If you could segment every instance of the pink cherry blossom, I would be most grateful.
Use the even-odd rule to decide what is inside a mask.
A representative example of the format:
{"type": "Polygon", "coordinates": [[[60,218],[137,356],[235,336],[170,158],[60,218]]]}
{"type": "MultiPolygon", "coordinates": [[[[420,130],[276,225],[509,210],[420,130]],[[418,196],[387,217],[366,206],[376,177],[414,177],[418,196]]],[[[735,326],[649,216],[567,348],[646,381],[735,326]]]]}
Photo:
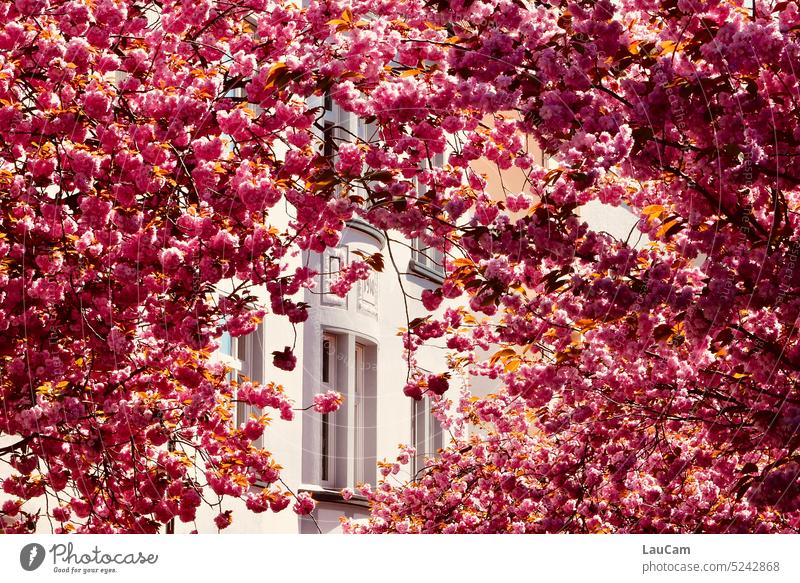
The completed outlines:
{"type": "Polygon", "coordinates": [[[223,512],[219,514],[214,518],[214,522],[218,529],[222,530],[228,527],[232,522],[232,515],[230,510],[223,512]]]}
{"type": "Polygon", "coordinates": [[[314,395],[314,402],[313,407],[314,411],[323,414],[332,413],[338,410],[343,402],[343,397],[341,393],[329,390],[324,393],[314,395]]]}
{"type": "Polygon", "coordinates": [[[283,370],[291,371],[296,367],[297,359],[289,347],[286,347],[282,350],[273,352],[273,362],[274,366],[283,370]]]}
{"type": "Polygon", "coordinates": [[[308,515],[313,511],[315,507],[315,503],[313,499],[307,493],[303,492],[296,496],[296,500],[293,506],[293,510],[296,514],[301,515],[308,515]]]}

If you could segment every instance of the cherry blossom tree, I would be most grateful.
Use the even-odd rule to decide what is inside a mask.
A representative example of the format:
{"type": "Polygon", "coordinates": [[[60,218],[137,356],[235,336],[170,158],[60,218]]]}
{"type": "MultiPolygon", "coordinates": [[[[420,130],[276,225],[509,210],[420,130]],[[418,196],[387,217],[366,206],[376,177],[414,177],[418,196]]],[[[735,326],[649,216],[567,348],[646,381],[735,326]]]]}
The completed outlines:
{"type": "MultiPolygon", "coordinates": [[[[232,522],[220,500],[241,497],[252,512],[281,511],[293,502],[271,454],[253,445],[268,425],[267,415],[238,428],[232,420],[233,401],[274,410],[287,420],[300,405],[328,413],[341,403],[337,395],[323,395],[312,404],[291,404],[276,383],[231,382],[212,355],[221,334],[246,335],[269,314],[302,324],[308,307],[294,299],[316,276],[309,268],[289,268],[291,257],[336,246],[347,221],[358,217],[407,241],[419,236],[448,257],[444,282],[419,298],[432,315],[411,321],[403,332],[410,372],[405,394],[431,401],[450,434],[446,447],[409,481],[398,478],[411,450],[380,466],[385,479],[373,489],[363,486],[373,508],[369,524],[345,524],[354,532],[791,532],[798,529],[800,423],[797,234],[798,180],[797,63],[800,13],[796,2],[759,2],[750,10],[732,1],[648,0],[500,0],[314,1],[305,6],[269,0],[187,2],[18,0],[0,3],[0,282],[1,432],[13,438],[0,452],[15,470],[1,485],[10,499],[1,509],[6,531],[30,531],[40,517],[21,510],[21,503],[46,494],[60,531],[155,532],[176,518],[190,523],[203,503],[219,507],[218,528],[232,522]],[[649,242],[638,245],[589,228],[579,214],[590,201],[629,208],[649,242]],[[324,95],[377,129],[375,139],[341,140],[326,154],[319,100],[324,95]],[[481,160],[526,173],[525,190],[492,197],[473,165],[481,160]],[[415,351],[430,342],[447,344],[450,369],[427,373],[415,367],[415,351]],[[495,383],[490,396],[476,396],[458,377],[495,383]],[[550,163],[539,165],[525,144],[533,138],[550,163]],[[219,283],[241,282],[224,298],[214,292],[219,283]],[[266,287],[270,305],[254,302],[254,288],[266,287]],[[292,217],[287,227],[274,220],[281,211],[292,217]],[[254,495],[249,486],[257,481],[271,485],[254,495]],[[443,167],[429,163],[444,153],[443,167]]],[[[332,289],[341,294],[384,262],[373,255],[346,266],[332,289]]],[[[274,366],[290,371],[297,363],[292,347],[274,346],[274,366]]],[[[299,494],[292,509],[309,514],[314,502],[299,494]]]]}
{"type": "Polygon", "coordinates": [[[748,10],[732,2],[493,2],[439,2],[441,32],[434,45],[447,54],[440,68],[453,78],[455,102],[493,114],[497,122],[491,131],[476,129],[452,164],[486,155],[502,168],[526,163],[517,153],[521,134],[533,136],[556,165],[530,171],[530,189],[493,204],[477,194],[468,226],[458,233],[457,244],[465,252],[440,290],[424,298],[432,309],[444,298],[466,292],[470,310],[452,308],[412,329],[408,341],[412,348],[430,338],[444,338],[453,352],[453,368],[497,380],[498,391],[482,399],[465,392],[456,400],[457,414],[448,416],[430,379],[410,383],[406,393],[418,398],[428,391],[455,439],[407,485],[393,482],[409,451],[384,466],[385,481],[369,494],[374,514],[368,525],[347,525],[360,532],[795,532],[800,527],[798,438],[798,251],[797,86],[793,70],[800,20],[795,2],[760,3],[748,10]],[[650,241],[640,247],[587,228],[575,211],[588,201],[627,206],[640,217],[638,228],[650,241]],[[494,352],[487,361],[476,349],[494,352]]]}

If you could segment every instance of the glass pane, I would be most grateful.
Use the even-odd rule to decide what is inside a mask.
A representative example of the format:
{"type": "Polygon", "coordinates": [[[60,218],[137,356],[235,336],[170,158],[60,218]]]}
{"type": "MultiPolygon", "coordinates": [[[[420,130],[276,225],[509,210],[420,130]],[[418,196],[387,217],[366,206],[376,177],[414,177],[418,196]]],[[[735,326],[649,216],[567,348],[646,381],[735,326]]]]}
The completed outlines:
{"type": "Polygon", "coordinates": [[[330,356],[331,348],[329,339],[323,340],[322,361],[322,383],[330,383],[330,356]]]}
{"type": "Polygon", "coordinates": [[[334,154],[335,149],[334,136],[334,124],[331,122],[325,122],[324,126],[323,139],[323,155],[328,158],[332,158],[334,154]]]}
{"type": "Polygon", "coordinates": [[[360,119],[358,121],[358,129],[359,137],[365,142],[370,143],[377,140],[377,125],[374,123],[367,123],[360,119]]]}
{"type": "Polygon", "coordinates": [[[233,356],[233,339],[228,332],[224,332],[219,341],[220,343],[220,352],[225,355],[233,356]]]}
{"type": "Polygon", "coordinates": [[[426,424],[427,408],[425,400],[414,401],[414,408],[412,425],[413,435],[413,445],[416,449],[416,453],[414,461],[414,472],[419,471],[423,466],[426,453],[426,424]]]}
{"type": "Polygon", "coordinates": [[[431,435],[430,454],[435,456],[443,446],[443,432],[439,420],[432,414],[430,414],[430,433],[431,435]]]}
{"type": "Polygon", "coordinates": [[[443,252],[439,249],[434,247],[426,246],[425,242],[420,238],[414,238],[412,246],[413,259],[418,263],[438,272],[443,272],[444,257],[443,252]]]}
{"type": "Polygon", "coordinates": [[[237,358],[244,363],[248,361],[247,354],[247,349],[248,337],[240,337],[236,339],[237,351],[237,358]]]}
{"type": "Polygon", "coordinates": [[[330,433],[329,414],[323,414],[322,417],[321,464],[322,462],[321,474],[322,474],[321,478],[324,482],[329,480],[330,448],[330,433]]]}
{"type": "Polygon", "coordinates": [[[436,248],[428,248],[428,253],[431,258],[432,263],[437,267],[443,266],[443,253],[440,249],[436,248]]]}
{"type": "Polygon", "coordinates": [[[329,273],[332,275],[337,274],[341,269],[341,261],[339,257],[335,256],[329,256],[329,273]]]}
{"type": "Polygon", "coordinates": [[[236,402],[236,426],[238,427],[247,421],[249,417],[248,412],[248,407],[245,403],[241,402],[236,402]]]}
{"type": "Polygon", "coordinates": [[[423,245],[419,237],[412,240],[412,251],[413,259],[418,262],[422,262],[424,258],[420,252],[423,245]]]}
{"type": "MultiPolygon", "coordinates": [[[[356,369],[355,388],[356,394],[360,396],[363,395],[364,372],[365,368],[364,359],[364,347],[356,343],[355,360],[356,369]]],[[[361,404],[357,402],[356,405],[361,404]]]]}

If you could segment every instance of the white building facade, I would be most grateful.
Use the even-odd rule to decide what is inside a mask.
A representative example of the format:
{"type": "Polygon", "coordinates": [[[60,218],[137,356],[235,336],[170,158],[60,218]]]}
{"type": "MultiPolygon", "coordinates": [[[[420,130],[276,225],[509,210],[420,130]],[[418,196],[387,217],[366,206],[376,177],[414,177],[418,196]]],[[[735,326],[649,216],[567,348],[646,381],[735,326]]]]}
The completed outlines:
{"type": "MultiPolygon", "coordinates": [[[[349,223],[338,246],[321,253],[303,253],[298,259],[319,273],[316,288],[300,292],[309,307],[309,319],[295,328],[281,316],[268,316],[256,332],[244,338],[222,337],[218,356],[236,374],[281,384],[298,409],[308,408],[316,394],[335,389],[345,397],[339,411],[323,415],[311,409],[299,412],[293,421],[273,420],[262,438],[264,446],[282,467],[281,478],[294,493],[307,492],[318,502],[313,514],[301,518],[288,509],[280,513],[252,514],[239,502],[232,503],[234,522],[225,532],[326,533],[340,531],[340,517],[366,518],[368,510],[365,499],[357,493],[347,502],[340,493],[343,488],[355,489],[360,483],[377,484],[377,462],[397,457],[399,444],[413,445],[418,451],[417,465],[443,445],[446,438],[439,423],[431,413],[429,400],[413,401],[403,394],[408,371],[399,330],[407,326],[406,306],[410,320],[427,314],[418,299],[424,289],[437,286],[444,268],[431,253],[420,253],[416,246],[387,239],[387,235],[358,219],[349,223]],[[344,298],[329,292],[329,286],[337,271],[360,253],[387,255],[389,245],[400,275],[387,260],[387,268],[356,284],[344,298]],[[271,352],[294,343],[298,364],[291,373],[272,366],[271,352]]],[[[217,510],[200,509],[196,523],[175,524],[175,532],[216,532],[213,520],[217,510]]],[[[417,357],[418,366],[431,371],[445,371],[445,350],[423,349],[417,357]]],[[[236,422],[245,422],[252,412],[239,406],[236,422]]]]}
{"type": "MultiPolygon", "coordinates": [[[[273,420],[267,429],[261,443],[282,467],[281,478],[293,493],[307,492],[317,503],[312,515],[300,518],[289,509],[279,513],[252,514],[239,501],[232,504],[234,523],[223,532],[327,533],[341,531],[340,517],[367,518],[367,501],[357,493],[347,501],[341,495],[342,488],[356,489],[360,483],[377,484],[377,463],[384,459],[394,460],[402,443],[418,449],[410,469],[419,468],[427,455],[435,454],[447,439],[438,421],[431,412],[429,400],[414,401],[402,393],[409,372],[400,331],[409,321],[428,314],[419,300],[423,290],[436,287],[443,280],[444,268],[443,253],[395,233],[379,231],[360,218],[349,221],[337,246],[320,253],[303,252],[290,260],[289,270],[304,265],[318,273],[315,288],[301,291],[294,299],[310,305],[308,320],[293,327],[283,316],[268,316],[254,333],[241,339],[223,335],[217,357],[232,369],[231,378],[240,375],[260,382],[275,382],[282,385],[299,412],[293,421],[273,420]],[[385,269],[356,284],[344,298],[329,291],[340,270],[354,260],[378,253],[384,257],[385,269]],[[315,395],[330,390],[341,392],[345,400],[337,412],[322,415],[309,408],[315,395]],[[298,365],[290,372],[273,367],[271,352],[293,345],[298,365]]],[[[368,142],[377,139],[374,128],[341,110],[328,95],[311,104],[321,108],[319,143],[325,155],[335,158],[338,145],[346,140],[368,142]]],[[[431,347],[421,349],[416,356],[416,365],[433,373],[446,371],[446,350],[431,347]]],[[[216,532],[213,519],[218,510],[200,509],[195,523],[175,524],[175,532],[216,532]]],[[[244,423],[254,411],[238,406],[236,423],[244,423]]],[[[270,215],[271,222],[278,228],[288,225],[290,218],[270,215]]],[[[253,290],[267,305],[266,290],[253,290]]],[[[401,473],[399,479],[410,477],[401,473]]]]}

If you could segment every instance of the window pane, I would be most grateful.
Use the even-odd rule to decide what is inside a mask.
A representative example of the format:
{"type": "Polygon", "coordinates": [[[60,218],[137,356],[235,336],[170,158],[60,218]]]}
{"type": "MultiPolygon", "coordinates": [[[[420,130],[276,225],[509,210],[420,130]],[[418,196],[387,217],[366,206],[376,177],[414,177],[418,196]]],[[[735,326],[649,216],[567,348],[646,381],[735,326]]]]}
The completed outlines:
{"type": "Polygon", "coordinates": [[[437,248],[429,247],[427,252],[431,259],[431,262],[437,267],[441,267],[443,264],[443,252],[437,248]]]}
{"type": "Polygon", "coordinates": [[[322,436],[321,459],[322,468],[321,469],[321,479],[326,482],[330,479],[329,475],[330,455],[330,431],[329,414],[322,414],[322,436]]]}
{"type": "MultiPolygon", "coordinates": [[[[332,452],[334,445],[334,428],[330,414],[323,414],[321,418],[321,444],[320,448],[321,482],[331,482],[333,479],[332,452]]],[[[322,341],[322,359],[321,368],[322,384],[327,386],[324,390],[331,388],[331,384],[335,376],[334,360],[335,356],[335,338],[325,334],[322,341]]]]}
{"type": "Polygon", "coordinates": [[[233,339],[228,332],[224,332],[219,341],[220,343],[220,352],[225,355],[233,356],[233,339]]]}
{"type": "Polygon", "coordinates": [[[414,261],[438,273],[443,273],[444,256],[442,251],[438,248],[427,246],[423,239],[419,237],[412,240],[412,257],[414,261]]]}
{"type": "Polygon", "coordinates": [[[237,351],[237,358],[244,363],[248,361],[247,349],[248,337],[239,337],[236,339],[237,351]]]}
{"type": "Polygon", "coordinates": [[[336,256],[329,256],[329,274],[331,279],[333,278],[334,274],[338,274],[341,269],[341,262],[340,257],[336,256]]]}
{"type": "Polygon", "coordinates": [[[414,401],[413,417],[412,422],[412,439],[413,445],[416,449],[416,454],[414,460],[413,471],[418,472],[423,466],[426,453],[426,423],[427,409],[426,402],[424,399],[419,401],[414,401]]]}
{"type": "Polygon", "coordinates": [[[330,383],[330,354],[331,350],[330,341],[326,339],[323,340],[322,361],[322,383],[330,383]]]}
{"type": "Polygon", "coordinates": [[[379,136],[377,131],[378,127],[375,123],[367,123],[362,119],[358,119],[358,130],[359,138],[365,142],[370,143],[378,140],[379,136]]]}
{"type": "Polygon", "coordinates": [[[443,446],[443,432],[439,421],[431,412],[430,417],[430,433],[431,437],[430,452],[431,455],[436,455],[443,446]]]}
{"type": "Polygon", "coordinates": [[[248,407],[245,403],[241,402],[236,402],[236,426],[238,427],[247,422],[249,415],[248,407]]]}
{"type": "Polygon", "coordinates": [[[323,155],[327,158],[332,159],[334,154],[335,149],[334,136],[334,124],[331,122],[325,122],[324,126],[323,145],[323,155]]]}

